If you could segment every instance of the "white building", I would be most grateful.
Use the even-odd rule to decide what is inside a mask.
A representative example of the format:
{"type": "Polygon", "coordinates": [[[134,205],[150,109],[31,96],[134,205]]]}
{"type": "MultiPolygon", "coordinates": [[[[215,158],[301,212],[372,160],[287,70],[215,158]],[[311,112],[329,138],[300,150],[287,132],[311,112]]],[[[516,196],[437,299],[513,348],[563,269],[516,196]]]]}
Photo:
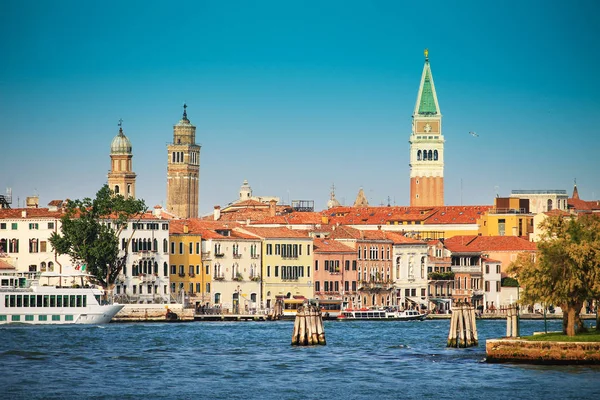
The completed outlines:
{"type": "Polygon", "coordinates": [[[501,261],[493,260],[488,258],[482,257],[482,263],[484,287],[483,298],[484,311],[498,309],[502,303],[501,302],[501,261]]]}
{"type": "Polygon", "coordinates": [[[510,197],[515,197],[529,200],[529,212],[535,214],[546,212],[556,209],[564,211],[568,211],[568,195],[566,190],[512,190],[510,197]]]}
{"type": "Polygon", "coordinates": [[[386,232],[386,237],[394,241],[392,249],[394,263],[393,276],[394,286],[396,290],[396,304],[400,305],[406,308],[417,307],[428,307],[428,246],[426,242],[410,238],[398,233],[386,232]]]}

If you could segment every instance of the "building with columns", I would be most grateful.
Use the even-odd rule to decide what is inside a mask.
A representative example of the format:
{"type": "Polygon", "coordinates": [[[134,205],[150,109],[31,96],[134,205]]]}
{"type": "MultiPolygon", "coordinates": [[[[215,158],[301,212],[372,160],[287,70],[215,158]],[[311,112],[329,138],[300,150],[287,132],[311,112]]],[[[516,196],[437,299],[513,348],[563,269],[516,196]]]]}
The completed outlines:
{"type": "Polygon", "coordinates": [[[428,57],[428,50],[425,50],[425,61],[416,103],[412,118],[412,132],[409,140],[410,146],[410,206],[444,206],[444,140],[441,127],[441,115],[428,57]]]}
{"type": "Polygon", "coordinates": [[[167,146],[168,155],[167,174],[167,203],[166,208],[168,212],[173,214],[180,218],[198,218],[199,193],[200,146],[195,143],[195,138],[196,128],[188,119],[186,110],[187,106],[184,103],[184,110],[182,119],[174,126],[173,135],[173,142],[167,146]]]}
{"type": "Polygon", "coordinates": [[[124,133],[122,127],[122,119],[119,122],[119,132],[113,139],[111,143],[110,157],[111,161],[111,169],[108,174],[108,186],[116,194],[120,194],[126,198],[131,197],[135,197],[135,189],[136,175],[132,169],[132,146],[130,141],[124,133]]]}

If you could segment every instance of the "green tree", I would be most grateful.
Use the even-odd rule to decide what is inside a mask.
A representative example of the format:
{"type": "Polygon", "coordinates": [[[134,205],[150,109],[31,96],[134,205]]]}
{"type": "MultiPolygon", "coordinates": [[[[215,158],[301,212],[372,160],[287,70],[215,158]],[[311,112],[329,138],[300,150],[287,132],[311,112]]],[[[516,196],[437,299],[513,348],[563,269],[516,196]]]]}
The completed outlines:
{"type": "Polygon", "coordinates": [[[523,288],[521,303],[528,304],[539,302],[558,305],[563,311],[563,332],[571,337],[583,328],[579,314],[585,300],[591,298],[599,300],[600,296],[600,215],[583,215],[579,217],[550,216],[538,226],[544,231],[538,244],[538,251],[535,258],[528,254],[521,254],[509,267],[508,272],[517,276],[523,288]]]}
{"type": "Polygon", "coordinates": [[[81,200],[68,201],[65,214],[61,218],[61,228],[60,233],[53,233],[49,240],[55,251],[59,254],[65,254],[69,255],[73,263],[81,263],[86,265],[86,270],[90,275],[90,282],[101,286],[104,290],[106,300],[109,293],[113,289],[116,278],[126,264],[129,246],[131,240],[135,232],[135,223],[129,233],[123,254],[119,257],[119,239],[129,220],[139,221],[147,209],[144,201],[132,198],[125,199],[122,195],[115,195],[108,186],[104,185],[97,193],[95,199],[85,198],[81,200]]]}

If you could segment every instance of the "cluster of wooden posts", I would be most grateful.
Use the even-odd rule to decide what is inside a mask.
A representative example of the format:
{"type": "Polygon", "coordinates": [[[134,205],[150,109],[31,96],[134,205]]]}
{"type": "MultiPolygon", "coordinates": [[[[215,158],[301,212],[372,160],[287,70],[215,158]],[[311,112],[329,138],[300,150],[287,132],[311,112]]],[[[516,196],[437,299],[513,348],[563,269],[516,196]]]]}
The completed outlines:
{"type": "Polygon", "coordinates": [[[279,320],[283,315],[283,302],[281,299],[277,299],[274,306],[273,307],[267,316],[268,321],[269,320],[279,320]]]}
{"type": "Polygon", "coordinates": [[[295,320],[291,345],[294,346],[319,345],[325,345],[326,343],[321,311],[317,306],[310,304],[304,304],[298,308],[295,320]]]}
{"type": "Polygon", "coordinates": [[[449,335],[448,336],[447,347],[472,347],[478,345],[478,336],[477,332],[475,311],[474,307],[468,304],[461,303],[457,303],[452,310],[449,335]]]}
{"type": "Polygon", "coordinates": [[[510,304],[506,311],[507,320],[506,337],[519,337],[519,321],[518,316],[519,310],[517,304],[510,304]]]}

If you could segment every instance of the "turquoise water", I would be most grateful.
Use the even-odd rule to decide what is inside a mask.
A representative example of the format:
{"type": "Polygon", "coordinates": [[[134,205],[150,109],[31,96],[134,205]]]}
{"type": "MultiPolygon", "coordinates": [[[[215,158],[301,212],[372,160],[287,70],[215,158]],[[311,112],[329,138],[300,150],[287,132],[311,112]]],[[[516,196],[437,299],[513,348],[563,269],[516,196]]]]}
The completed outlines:
{"type": "MultiPolygon", "coordinates": [[[[108,399],[460,399],[590,399],[600,397],[600,368],[585,366],[536,366],[485,363],[485,339],[500,337],[505,333],[505,322],[500,320],[477,320],[481,345],[468,349],[449,349],[445,347],[450,320],[420,321],[325,321],[327,346],[305,347],[290,347],[293,321],[263,322],[194,322],[190,323],[114,324],[98,326],[5,326],[0,328],[0,399],[108,399]]],[[[543,321],[522,321],[522,335],[544,330],[543,321]]],[[[560,321],[549,321],[549,330],[560,330],[560,321]]]]}

